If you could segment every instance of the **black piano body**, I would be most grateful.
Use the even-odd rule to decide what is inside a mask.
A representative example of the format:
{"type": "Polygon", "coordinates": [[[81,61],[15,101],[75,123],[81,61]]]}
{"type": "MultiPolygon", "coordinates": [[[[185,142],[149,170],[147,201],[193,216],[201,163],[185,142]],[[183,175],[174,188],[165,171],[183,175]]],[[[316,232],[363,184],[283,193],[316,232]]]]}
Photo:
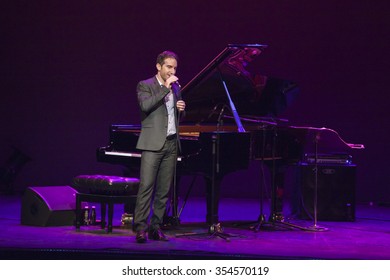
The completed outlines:
{"type": "MultiPolygon", "coordinates": [[[[285,120],[278,119],[278,115],[290,105],[299,93],[297,85],[290,81],[261,75],[250,71],[248,65],[268,46],[256,44],[246,45],[229,45],[187,84],[182,89],[182,96],[186,103],[186,115],[180,126],[179,131],[182,150],[178,158],[177,173],[185,175],[192,174],[203,176],[206,182],[206,192],[207,208],[206,221],[210,226],[219,222],[218,214],[219,194],[222,180],[225,175],[235,171],[247,169],[251,160],[276,161],[283,164],[296,163],[304,159],[312,159],[314,155],[326,155],[337,160],[349,160],[350,149],[363,147],[363,145],[349,144],[342,140],[336,131],[327,128],[299,127],[287,125],[285,120]]],[[[140,131],[140,125],[111,125],[109,146],[97,148],[97,161],[122,165],[135,171],[140,165],[141,152],[135,149],[140,131]]],[[[177,215],[177,206],[173,205],[173,216],[177,215]]]]}

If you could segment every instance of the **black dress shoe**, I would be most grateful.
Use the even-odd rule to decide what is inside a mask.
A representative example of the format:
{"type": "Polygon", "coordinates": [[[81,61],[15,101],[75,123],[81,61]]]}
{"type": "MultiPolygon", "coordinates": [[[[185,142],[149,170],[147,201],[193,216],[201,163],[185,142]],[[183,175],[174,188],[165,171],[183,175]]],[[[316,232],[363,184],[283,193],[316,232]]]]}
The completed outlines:
{"type": "Polygon", "coordinates": [[[136,242],[139,243],[145,243],[147,240],[146,235],[146,231],[137,231],[136,234],[136,242]]]}
{"type": "Polygon", "coordinates": [[[168,241],[168,239],[164,234],[160,228],[152,230],[149,231],[149,239],[151,239],[159,241],[168,241]]]}

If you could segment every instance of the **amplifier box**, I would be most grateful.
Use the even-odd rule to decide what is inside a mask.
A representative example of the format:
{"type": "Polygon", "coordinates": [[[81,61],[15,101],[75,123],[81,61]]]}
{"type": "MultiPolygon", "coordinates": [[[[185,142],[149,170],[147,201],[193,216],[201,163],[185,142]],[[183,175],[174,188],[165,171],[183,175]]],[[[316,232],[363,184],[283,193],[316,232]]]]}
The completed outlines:
{"type": "Polygon", "coordinates": [[[298,167],[299,176],[298,183],[296,190],[299,194],[294,204],[298,206],[298,217],[304,219],[314,219],[314,206],[316,206],[317,219],[327,221],[355,221],[355,196],[356,174],[356,165],[350,164],[346,165],[314,164],[301,163],[298,167]],[[317,193],[317,198],[315,202],[315,193],[317,193]]]}

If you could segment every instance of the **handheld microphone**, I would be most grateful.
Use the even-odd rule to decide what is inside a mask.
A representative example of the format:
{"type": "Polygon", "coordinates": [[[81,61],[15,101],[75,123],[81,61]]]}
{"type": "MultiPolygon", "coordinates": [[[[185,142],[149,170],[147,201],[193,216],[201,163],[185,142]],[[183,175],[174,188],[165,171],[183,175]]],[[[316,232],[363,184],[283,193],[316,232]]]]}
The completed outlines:
{"type": "Polygon", "coordinates": [[[173,93],[175,94],[178,100],[181,100],[181,94],[180,96],[181,87],[179,83],[177,82],[179,81],[175,81],[175,82],[171,84],[173,93]]]}

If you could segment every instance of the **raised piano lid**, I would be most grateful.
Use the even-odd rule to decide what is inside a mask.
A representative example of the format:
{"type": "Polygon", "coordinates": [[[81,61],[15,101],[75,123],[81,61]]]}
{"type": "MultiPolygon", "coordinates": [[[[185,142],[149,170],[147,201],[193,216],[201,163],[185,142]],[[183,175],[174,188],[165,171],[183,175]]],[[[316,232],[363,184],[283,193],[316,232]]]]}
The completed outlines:
{"type": "Polygon", "coordinates": [[[234,123],[234,119],[228,117],[233,115],[231,111],[229,99],[224,86],[223,81],[226,83],[226,87],[235,106],[235,108],[240,118],[260,119],[263,117],[275,117],[281,113],[295,98],[299,91],[295,83],[286,80],[264,76],[250,71],[248,65],[268,47],[266,45],[256,44],[230,44],[219,54],[187,84],[181,90],[182,96],[186,103],[186,116],[183,122],[192,124],[203,125],[214,124],[218,123],[220,118],[226,115],[224,119],[225,124],[234,123]]]}

